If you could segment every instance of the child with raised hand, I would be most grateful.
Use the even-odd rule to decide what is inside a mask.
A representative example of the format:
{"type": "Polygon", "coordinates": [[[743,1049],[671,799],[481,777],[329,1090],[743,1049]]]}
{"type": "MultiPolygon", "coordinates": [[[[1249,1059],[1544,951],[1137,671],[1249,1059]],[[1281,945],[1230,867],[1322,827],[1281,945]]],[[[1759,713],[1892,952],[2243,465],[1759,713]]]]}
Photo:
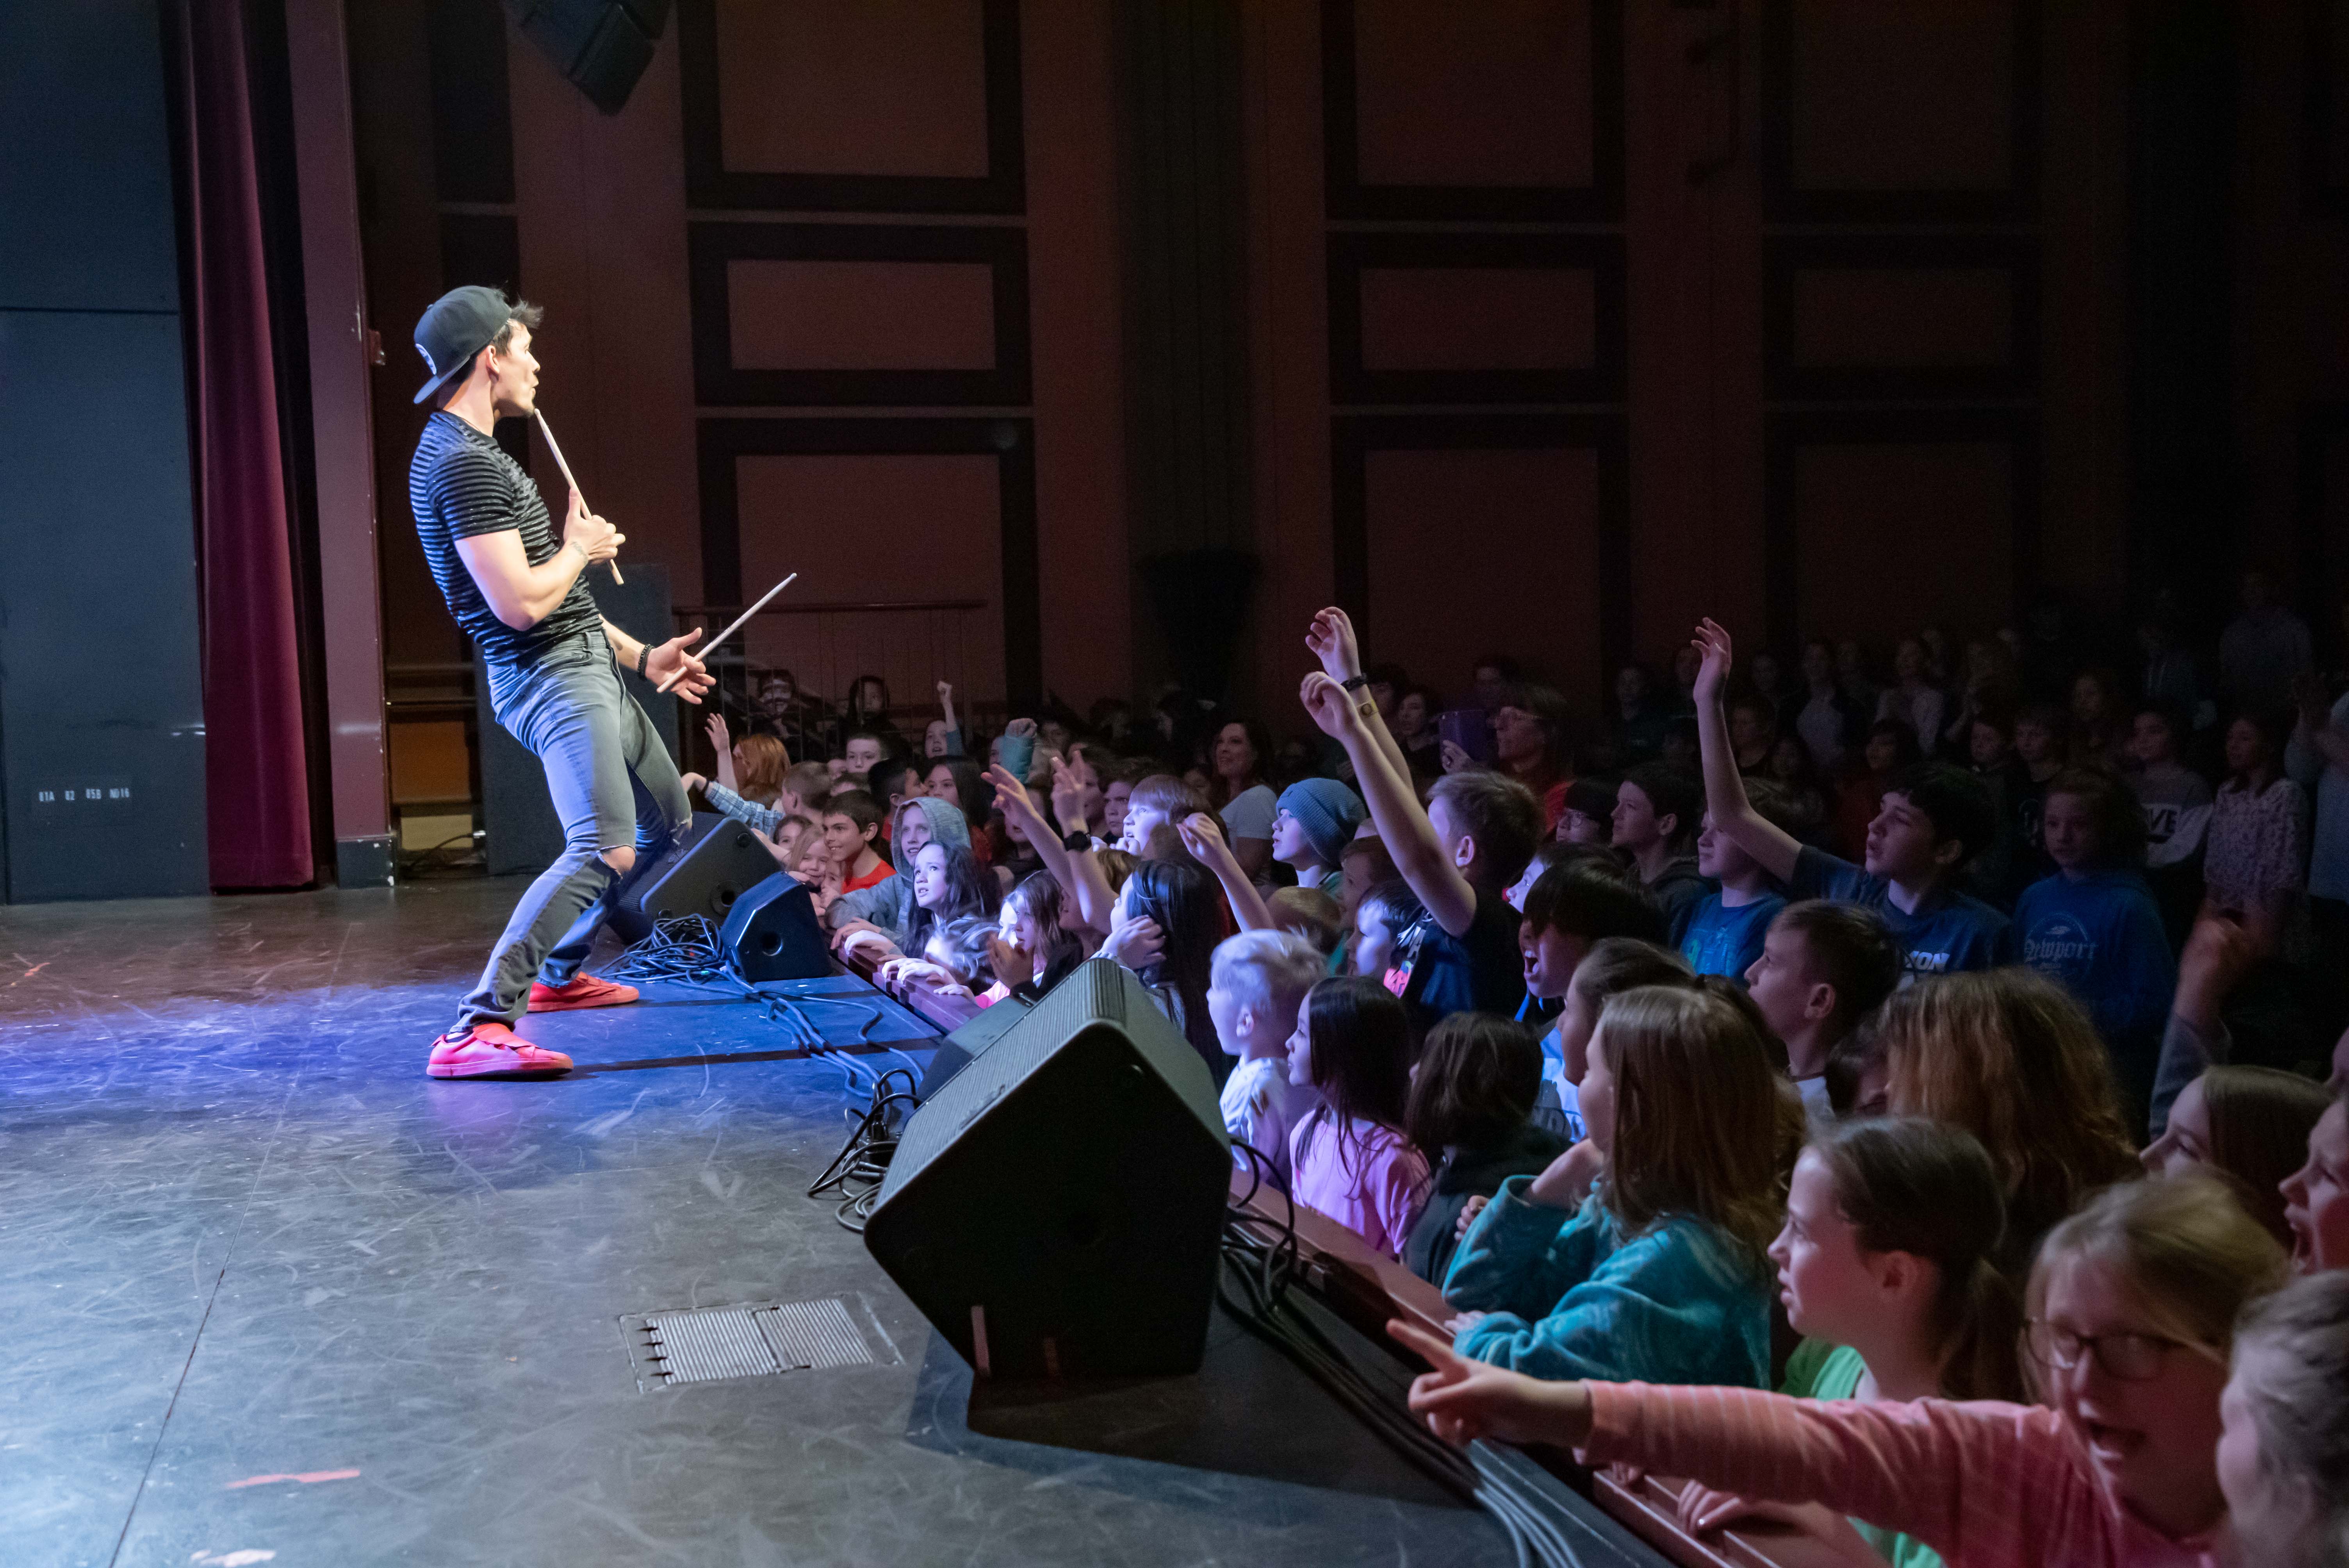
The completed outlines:
{"type": "Polygon", "coordinates": [[[2138,870],[2143,859],[2143,815],[2135,799],[2116,778],[2096,770],[2070,769],[2055,776],[2047,788],[2042,817],[2044,848],[2058,870],[2027,888],[2017,902],[2009,934],[2021,962],[2059,981],[2084,1004],[2106,1046],[2132,1130],[2144,1129],[2177,974],[2159,912],[2138,870]]]}
{"type": "Polygon", "coordinates": [[[1905,969],[1913,976],[1988,968],[1996,963],[2006,920],[1995,909],[1955,890],[1958,874],[1973,853],[1989,846],[1996,831],[1988,795],[1978,779],[1947,765],[1922,763],[1896,774],[1868,831],[1865,863],[1857,866],[1801,843],[1753,809],[1735,764],[1721,711],[1721,696],[1733,665],[1730,635],[1709,619],[1698,627],[1694,644],[1703,655],[1696,687],[1706,804],[1715,825],[1798,899],[1830,898],[1865,904],[1881,913],[1902,947],[1905,969]]]}
{"type": "MultiPolygon", "coordinates": [[[[1445,1440],[1495,1439],[1573,1446],[1587,1464],[1626,1463],[1759,1500],[1817,1504],[1907,1535],[1956,1564],[2085,1564],[2140,1568],[2223,1559],[2228,1546],[2220,1532],[2237,1489],[2220,1483],[2221,1400],[2235,1325],[2245,1305],[2282,1278],[2282,1253],[2220,1182],[2189,1175],[2130,1183],[2106,1191],[2050,1234],[2034,1270],[2027,1350],[2052,1408],[1994,1401],[1825,1402],[1736,1388],[1539,1381],[1467,1358],[1416,1326],[1391,1323],[1389,1333],[1431,1364],[1411,1388],[1411,1406],[1445,1440]]],[[[2264,1515],[2236,1520],[2236,1531],[2258,1539],[2271,1523],[2264,1515]]]]}
{"type": "Polygon", "coordinates": [[[2147,1172],[2158,1176],[2202,1167],[2233,1178],[2248,1210],[2287,1248],[2293,1243],[2281,1186],[2307,1161],[2310,1139],[2333,1098],[2323,1087],[2297,1074],[2255,1066],[2223,1066],[2208,1068],[2176,1098],[2164,1133],[2140,1156],[2147,1172]]]}
{"type": "Polygon", "coordinates": [[[1318,1091],[1321,1103],[1308,1109],[1290,1138],[1291,1191],[1296,1201],[1347,1226],[1376,1250],[1392,1258],[1399,1254],[1425,1202],[1429,1175],[1428,1161],[1403,1132],[1413,1052],[1410,1024],[1399,1000],[1376,982],[1352,977],[1321,979],[1309,993],[1287,1047],[1290,1083],[1318,1091]]]}
{"type": "MultiPolygon", "coordinates": [[[[2022,1400],[2024,1393],[2015,1354],[2022,1324],[2016,1293],[1991,1261],[2005,1218],[1998,1177],[1980,1142],[1962,1131],[1920,1119],[1878,1119],[1842,1125],[1806,1146],[1795,1168],[1785,1225],[1770,1250],[1789,1325],[1806,1338],[1789,1363],[1780,1393],[1816,1400],[1909,1401],[1925,1398],[2022,1400]]],[[[1757,1502],[1692,1483],[1681,1494],[1677,1511],[1683,1528],[1700,1534],[1748,1516],[1789,1522],[1855,1562],[1880,1558],[1906,1568],[1937,1568],[1939,1558],[1915,1541],[1816,1505],[1757,1502]]]]}
{"type": "MultiPolygon", "coordinates": [[[[1703,816],[1697,839],[1695,870],[1717,887],[1696,904],[1682,926],[1679,947],[1695,973],[1743,979],[1761,954],[1770,924],[1787,902],[1768,872],[1727,834],[1717,830],[1709,812],[1703,816]]],[[[1749,799],[1761,816],[1792,833],[1783,794],[1765,781],[1756,780],[1748,785],[1749,799]]]]}
{"type": "Polygon", "coordinates": [[[1744,975],[1748,993],[1770,1028],[1786,1047],[1789,1074],[1811,1117],[1828,1120],[1835,1114],[1826,1078],[1835,1048],[1852,1037],[1898,987],[1902,974],[1900,951],[1880,915],[1865,906],[1813,900],[1785,906],[1771,923],[1759,954],[1744,975]]]}
{"type": "Polygon", "coordinates": [[[1413,956],[1402,996],[1423,1032],[1453,1011],[1481,1011],[1513,1016],[1525,997],[1517,949],[1517,915],[1505,899],[1542,836],[1541,805],[1523,785],[1481,769],[1448,775],[1435,784],[1427,809],[1421,809],[1401,751],[1363,686],[1352,628],[1343,612],[1333,608],[1318,614],[1307,640],[1324,667],[1304,678],[1299,699],[1320,729],[1345,748],[1376,830],[1403,878],[1433,919],[1413,956]]]}
{"type": "Polygon", "coordinates": [[[1510,1176],[1538,1176],[1566,1150],[1566,1140],[1529,1119],[1542,1083],[1542,1055],[1530,1032],[1518,1023],[1477,1014],[1457,1014],[1440,1022],[1423,1045],[1406,1107],[1405,1132],[1415,1147],[1439,1155],[1428,1200],[1404,1246],[1402,1260],[1418,1277],[1438,1283],[1445,1276],[1456,1248],[1469,1201],[1490,1198],[1510,1176]]]}
{"type": "Polygon", "coordinates": [[[1896,992],[1884,1005],[1868,1041],[1882,1055],[1887,1108],[1895,1114],[1925,1116],[1969,1130],[1987,1148],[2004,1182],[2009,1220],[2000,1262],[2013,1278],[2024,1276],[2041,1237],[2097,1189],[2137,1174],[2137,1158],[2120,1109],[2106,1053],[2084,1009],[2059,985],[2027,968],[2009,967],[1984,973],[1947,976],[1896,992]]]}
{"type": "Polygon", "coordinates": [[[1650,985],[1609,1001],[1590,1043],[1579,1107],[1603,1167],[1590,1195],[1575,1204],[1571,1151],[1536,1178],[1510,1178],[1469,1229],[1444,1284],[1446,1300],[1464,1312],[1454,1344],[1461,1356],[1550,1378],[1589,1377],[1764,1387],[1770,1367],[1767,1243],[1779,1227],[1780,1086],[1758,1027],[1723,996],[1694,989],[1650,985]]]}
{"type": "Polygon", "coordinates": [[[1235,1142],[1255,1148],[1286,1182],[1291,1175],[1289,1135],[1319,1098],[1313,1088],[1290,1081],[1288,1048],[1305,997],[1324,974],[1321,954],[1300,938],[1277,931],[1248,931],[1225,940],[1215,949],[1206,1003],[1222,1049],[1237,1062],[1219,1096],[1226,1130],[1235,1142]]]}

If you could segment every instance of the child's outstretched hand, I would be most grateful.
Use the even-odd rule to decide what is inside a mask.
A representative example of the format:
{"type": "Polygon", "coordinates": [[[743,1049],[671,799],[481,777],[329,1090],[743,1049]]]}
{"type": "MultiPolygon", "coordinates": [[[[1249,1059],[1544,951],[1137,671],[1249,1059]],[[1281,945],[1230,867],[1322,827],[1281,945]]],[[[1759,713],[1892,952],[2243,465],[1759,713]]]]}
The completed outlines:
{"type": "Polygon", "coordinates": [[[1083,810],[1083,787],[1068,761],[1058,753],[1042,753],[1049,761],[1052,780],[1050,799],[1056,821],[1065,833],[1089,827],[1083,810]]]}
{"type": "Polygon", "coordinates": [[[1324,672],[1318,671],[1307,675],[1300,687],[1300,701],[1318,727],[1326,734],[1341,741],[1359,729],[1360,722],[1350,696],[1339,682],[1324,672]]]}
{"type": "Polygon", "coordinates": [[[713,712],[706,717],[705,729],[717,755],[722,758],[731,755],[730,733],[725,717],[719,713],[713,712]]]}
{"type": "Polygon", "coordinates": [[[1545,1441],[1573,1445],[1588,1434],[1588,1394],[1579,1382],[1542,1382],[1517,1373],[1461,1357],[1444,1339],[1415,1325],[1394,1319],[1387,1325],[1389,1336],[1426,1361],[1433,1370],[1415,1377],[1409,1392],[1410,1408],[1443,1439],[1461,1447],[1479,1438],[1515,1442],[1545,1441]]]}
{"type": "Polygon", "coordinates": [[[984,777],[994,788],[998,803],[1008,811],[1015,811],[1027,818],[1040,821],[1041,817],[1023,780],[1017,778],[999,762],[989,766],[984,777]]]}
{"type": "Polygon", "coordinates": [[[1357,638],[1346,611],[1333,606],[1318,612],[1309,625],[1306,640],[1309,648],[1320,662],[1323,671],[1339,683],[1361,673],[1357,638]]]}
{"type": "Polygon", "coordinates": [[[1237,866],[1218,822],[1212,815],[1196,811],[1176,824],[1177,832],[1185,847],[1194,857],[1211,869],[1220,871],[1227,861],[1237,866]]]}
{"type": "Polygon", "coordinates": [[[1693,637],[1693,645],[1701,654],[1702,661],[1692,692],[1693,699],[1702,707],[1719,704],[1732,667],[1733,646],[1730,634],[1716,622],[1707,618],[1700,622],[1693,637]]]}

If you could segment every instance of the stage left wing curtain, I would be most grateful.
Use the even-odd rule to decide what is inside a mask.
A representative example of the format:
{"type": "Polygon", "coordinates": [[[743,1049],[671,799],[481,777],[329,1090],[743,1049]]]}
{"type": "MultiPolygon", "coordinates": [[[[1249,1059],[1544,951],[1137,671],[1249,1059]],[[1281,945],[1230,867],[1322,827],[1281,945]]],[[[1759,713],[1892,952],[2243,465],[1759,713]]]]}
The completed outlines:
{"type": "Polygon", "coordinates": [[[202,624],[211,876],[217,888],[294,887],[315,880],[296,591],[283,457],[243,10],[238,0],[164,0],[165,36],[179,89],[181,170],[186,211],[189,346],[202,624]]]}

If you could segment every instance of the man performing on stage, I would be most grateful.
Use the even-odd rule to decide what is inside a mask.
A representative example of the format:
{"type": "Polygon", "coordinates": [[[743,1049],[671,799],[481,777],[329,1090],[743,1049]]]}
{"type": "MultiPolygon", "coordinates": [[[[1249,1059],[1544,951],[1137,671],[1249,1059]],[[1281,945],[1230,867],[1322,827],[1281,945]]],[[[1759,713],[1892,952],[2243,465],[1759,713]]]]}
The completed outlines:
{"type": "Polygon", "coordinates": [[[675,694],[695,703],[712,683],[701,661],[685,650],[701,629],[648,646],[603,619],[581,576],[590,564],[613,562],[625,538],[572,491],[560,538],[532,480],[492,438],[495,419],[533,414],[539,367],[531,340],[541,312],[485,287],[461,287],[441,297],[420,318],[414,338],[431,377],[414,400],[436,404],[411,463],[410,500],[426,557],[453,617],[481,651],[497,721],[541,759],[565,836],[564,851],[522,897],[455,1025],[433,1042],[427,1072],[435,1078],[543,1077],[569,1070],[569,1057],[523,1042],[510,1028],[524,1013],[633,1003],[636,991],[579,973],[604,920],[691,821],[687,796],[673,760],[618,674],[623,662],[654,682],[676,676],[675,694]]]}

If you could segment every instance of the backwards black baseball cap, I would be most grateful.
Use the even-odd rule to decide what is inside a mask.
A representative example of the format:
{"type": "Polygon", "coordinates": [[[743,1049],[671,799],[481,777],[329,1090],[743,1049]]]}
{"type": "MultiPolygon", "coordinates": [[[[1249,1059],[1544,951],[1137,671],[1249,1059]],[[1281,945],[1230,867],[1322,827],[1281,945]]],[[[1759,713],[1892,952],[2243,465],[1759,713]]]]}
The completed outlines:
{"type": "Polygon", "coordinates": [[[515,315],[515,306],[497,289],[470,284],[447,293],[426,310],[415,328],[414,344],[428,366],[429,380],[412,400],[419,405],[444,392],[451,383],[468,372],[475,356],[492,342],[515,315]]]}

